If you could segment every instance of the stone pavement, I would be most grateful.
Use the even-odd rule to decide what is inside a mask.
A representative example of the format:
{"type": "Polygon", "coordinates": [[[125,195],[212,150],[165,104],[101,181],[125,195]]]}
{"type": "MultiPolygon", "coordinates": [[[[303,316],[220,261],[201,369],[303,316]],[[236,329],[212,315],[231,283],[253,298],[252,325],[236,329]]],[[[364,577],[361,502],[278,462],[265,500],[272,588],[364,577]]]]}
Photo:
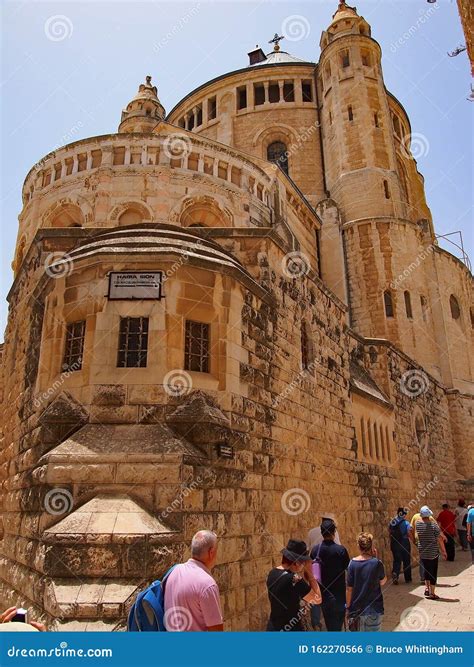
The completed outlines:
{"type": "Polygon", "coordinates": [[[471,564],[471,553],[456,550],[455,562],[440,561],[436,592],[440,597],[440,601],[432,601],[424,598],[424,585],[419,584],[419,571],[417,565],[413,570],[413,583],[405,584],[401,575],[399,586],[394,586],[389,579],[384,588],[384,600],[385,614],[381,630],[389,631],[474,631],[474,568],[471,564]]]}

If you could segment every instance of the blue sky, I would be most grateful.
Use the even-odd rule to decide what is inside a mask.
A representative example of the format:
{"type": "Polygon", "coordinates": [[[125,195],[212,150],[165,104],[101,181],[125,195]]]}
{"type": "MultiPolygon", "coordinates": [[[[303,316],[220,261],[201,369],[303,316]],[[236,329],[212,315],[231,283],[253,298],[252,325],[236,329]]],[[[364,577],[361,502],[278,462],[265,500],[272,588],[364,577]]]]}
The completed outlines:
{"type": "MultiPolygon", "coordinates": [[[[289,34],[280,46],[303,59],[318,61],[320,35],[337,7],[337,0],[315,0],[311,2],[229,1],[204,2],[108,1],[23,2],[18,0],[2,3],[2,198],[2,264],[0,298],[0,331],[4,330],[7,310],[5,298],[12,280],[10,265],[14,253],[23,179],[32,165],[55,147],[82,138],[116,131],[122,109],[135,93],[146,74],[152,75],[161,100],[167,110],[193,88],[218,75],[247,65],[247,52],[259,43],[267,52],[272,49],[267,43],[276,31],[289,34]]],[[[472,175],[473,149],[471,116],[474,104],[467,101],[470,90],[469,62],[465,52],[452,59],[446,54],[465,42],[455,0],[439,0],[435,6],[423,0],[354,0],[359,13],[371,24],[373,37],[382,45],[385,85],[404,105],[410,117],[413,132],[422,135],[418,167],[425,177],[427,195],[437,233],[442,234],[462,230],[465,246],[474,261],[472,225],[472,175]]]]}

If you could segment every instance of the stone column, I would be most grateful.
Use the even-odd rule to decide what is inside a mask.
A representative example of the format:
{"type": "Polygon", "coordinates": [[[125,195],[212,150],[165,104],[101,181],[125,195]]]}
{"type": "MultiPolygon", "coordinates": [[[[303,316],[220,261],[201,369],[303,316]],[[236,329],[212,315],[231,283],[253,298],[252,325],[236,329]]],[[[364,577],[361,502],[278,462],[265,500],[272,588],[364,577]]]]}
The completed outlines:
{"type": "Polygon", "coordinates": [[[280,80],[278,81],[279,89],[279,102],[285,101],[284,100],[284,81],[280,80]]]}

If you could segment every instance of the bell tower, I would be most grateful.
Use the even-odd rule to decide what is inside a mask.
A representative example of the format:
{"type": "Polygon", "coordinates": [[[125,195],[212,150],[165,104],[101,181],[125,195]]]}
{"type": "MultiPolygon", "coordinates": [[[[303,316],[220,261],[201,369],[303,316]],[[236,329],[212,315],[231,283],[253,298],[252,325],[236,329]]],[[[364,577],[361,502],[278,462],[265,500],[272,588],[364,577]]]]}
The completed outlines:
{"type": "Polygon", "coordinates": [[[364,18],[358,15],[356,9],[341,1],[333,17],[331,24],[322,34],[320,42],[321,52],[318,71],[319,98],[322,102],[322,120],[327,186],[332,198],[337,201],[346,222],[374,216],[402,216],[402,204],[390,112],[381,67],[381,49],[377,42],[371,38],[371,27],[364,18]]]}
{"type": "Polygon", "coordinates": [[[165,115],[165,110],[157,96],[157,87],[152,85],[151,80],[152,76],[146,76],[146,82],[139,85],[138,94],[133,98],[122,112],[121,121],[118,128],[118,133],[133,132],[152,132],[154,128],[165,115]]]}

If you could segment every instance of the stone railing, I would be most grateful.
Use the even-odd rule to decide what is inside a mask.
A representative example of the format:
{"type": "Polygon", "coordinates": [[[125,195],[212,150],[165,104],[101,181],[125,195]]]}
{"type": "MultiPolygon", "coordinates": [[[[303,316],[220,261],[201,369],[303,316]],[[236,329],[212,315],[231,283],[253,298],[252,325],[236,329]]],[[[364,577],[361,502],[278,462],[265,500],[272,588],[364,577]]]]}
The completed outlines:
{"type": "Polygon", "coordinates": [[[25,180],[23,188],[23,201],[25,205],[38,193],[75,178],[79,175],[87,176],[102,168],[117,169],[133,167],[139,169],[160,166],[187,170],[209,175],[227,182],[252,194],[264,203],[268,203],[271,178],[256,166],[229,150],[215,146],[211,147],[196,136],[196,141],[186,133],[178,133],[153,136],[118,134],[92,138],[70,144],[46,156],[31,169],[25,180]]]}

